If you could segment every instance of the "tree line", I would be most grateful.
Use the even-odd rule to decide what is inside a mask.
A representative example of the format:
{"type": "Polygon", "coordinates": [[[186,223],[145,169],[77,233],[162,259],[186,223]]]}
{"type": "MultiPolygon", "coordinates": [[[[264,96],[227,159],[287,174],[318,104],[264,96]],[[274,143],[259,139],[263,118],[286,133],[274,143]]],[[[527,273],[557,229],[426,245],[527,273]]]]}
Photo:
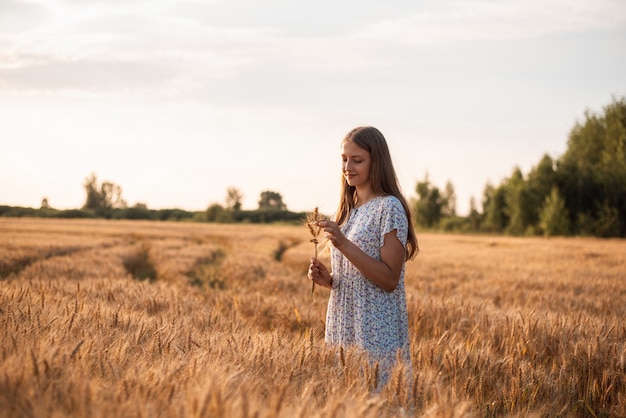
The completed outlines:
{"type": "MultiPolygon", "coordinates": [[[[523,235],[585,235],[603,237],[626,237],[626,98],[615,98],[598,113],[585,111],[583,121],[576,123],[569,134],[566,152],[560,158],[553,158],[546,154],[526,175],[517,167],[497,185],[487,183],[483,192],[480,210],[474,198],[470,199],[470,212],[466,217],[456,214],[456,196],[453,184],[449,181],[442,190],[430,182],[428,175],[416,184],[416,196],[411,199],[415,223],[420,229],[453,232],[523,235]]],[[[108,181],[100,183],[94,173],[85,179],[86,202],[81,209],[61,210],[52,209],[44,197],[40,209],[0,206],[0,216],[28,216],[76,218],[138,219],[232,223],[237,222],[263,223],[278,222],[302,222],[307,213],[289,211],[280,193],[268,189],[260,193],[257,210],[242,210],[243,193],[234,186],[227,189],[224,204],[212,203],[205,211],[187,211],[179,209],[152,210],[140,202],[130,208],[122,197],[122,187],[108,181]]]]}
{"type": "Polygon", "coordinates": [[[83,186],[85,190],[85,204],[79,209],[58,210],[51,207],[47,198],[43,198],[39,209],[22,207],[0,206],[0,216],[11,217],[87,218],[119,219],[142,220],[216,222],[225,223],[238,222],[261,223],[284,222],[300,222],[306,217],[306,213],[289,211],[280,192],[268,190],[261,192],[256,210],[242,210],[243,193],[235,187],[228,187],[224,205],[217,203],[210,204],[207,209],[202,211],[189,211],[175,208],[171,209],[149,209],[145,203],[138,203],[130,207],[122,196],[122,187],[110,181],[99,182],[96,174],[92,173],[85,180],[83,186]]]}
{"type": "Polygon", "coordinates": [[[428,177],[417,184],[416,190],[418,197],[414,204],[416,223],[424,228],[457,231],[521,235],[585,235],[603,237],[626,237],[626,98],[615,98],[598,113],[586,111],[583,121],[576,123],[569,133],[567,149],[561,157],[554,159],[547,154],[525,175],[518,167],[498,185],[486,184],[482,198],[482,210],[478,209],[474,198],[470,202],[470,214],[466,217],[457,217],[455,211],[456,202],[453,185],[449,182],[443,191],[429,182],[428,177]]]}

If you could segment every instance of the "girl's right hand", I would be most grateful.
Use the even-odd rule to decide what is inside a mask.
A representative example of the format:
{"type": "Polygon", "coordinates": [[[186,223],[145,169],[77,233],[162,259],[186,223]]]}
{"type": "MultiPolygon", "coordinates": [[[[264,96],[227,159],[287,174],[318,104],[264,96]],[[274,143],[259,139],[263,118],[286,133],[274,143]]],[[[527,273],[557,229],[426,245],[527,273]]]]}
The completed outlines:
{"type": "Polygon", "coordinates": [[[343,234],[339,226],[336,222],[328,220],[317,221],[317,225],[325,231],[326,235],[325,239],[328,239],[333,246],[343,252],[344,248],[349,241],[343,234]]]}
{"type": "Polygon", "coordinates": [[[317,259],[313,257],[311,259],[311,263],[308,270],[308,277],[316,284],[328,288],[332,288],[332,277],[326,266],[317,259]]]}

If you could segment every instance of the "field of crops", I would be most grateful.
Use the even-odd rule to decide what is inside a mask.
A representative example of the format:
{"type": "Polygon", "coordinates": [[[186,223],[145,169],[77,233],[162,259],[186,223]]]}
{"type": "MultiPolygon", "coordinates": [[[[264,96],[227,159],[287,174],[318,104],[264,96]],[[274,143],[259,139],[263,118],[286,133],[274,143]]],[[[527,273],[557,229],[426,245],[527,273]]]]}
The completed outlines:
{"type": "Polygon", "coordinates": [[[305,274],[313,249],[306,227],[86,220],[0,219],[0,417],[363,417],[408,416],[446,417],[535,416],[626,417],[626,241],[583,238],[555,239],[419,234],[421,254],[407,265],[406,281],[411,339],[412,381],[405,380],[406,371],[398,367],[387,387],[374,389],[375,371],[356,350],[335,351],[324,345],[323,334],[328,290],[317,288],[314,301],[310,300],[310,284],[305,274]]]}

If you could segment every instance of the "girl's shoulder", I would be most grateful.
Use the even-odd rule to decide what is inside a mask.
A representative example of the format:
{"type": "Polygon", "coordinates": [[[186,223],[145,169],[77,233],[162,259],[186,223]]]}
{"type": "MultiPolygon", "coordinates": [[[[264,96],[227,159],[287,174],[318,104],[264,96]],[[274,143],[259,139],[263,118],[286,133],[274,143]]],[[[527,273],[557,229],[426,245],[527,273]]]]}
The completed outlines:
{"type": "Polygon", "coordinates": [[[397,197],[393,195],[388,195],[381,198],[379,207],[381,212],[393,218],[407,218],[405,208],[401,200],[397,197]]]}
{"type": "Polygon", "coordinates": [[[387,195],[380,198],[381,206],[392,207],[398,207],[403,208],[403,206],[400,200],[396,196],[392,195],[387,195]]]}

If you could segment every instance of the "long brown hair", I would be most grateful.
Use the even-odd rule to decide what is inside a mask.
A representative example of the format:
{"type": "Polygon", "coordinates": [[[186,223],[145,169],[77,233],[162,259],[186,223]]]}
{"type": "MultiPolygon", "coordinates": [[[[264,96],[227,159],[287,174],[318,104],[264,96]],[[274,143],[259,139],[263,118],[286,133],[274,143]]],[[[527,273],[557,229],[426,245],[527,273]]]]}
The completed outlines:
{"type": "MultiPolygon", "coordinates": [[[[406,247],[406,260],[413,259],[419,251],[418,243],[413,226],[411,212],[406,200],[402,194],[392,161],[386,140],[381,132],[373,127],[367,126],[352,129],[343,139],[341,143],[352,142],[370,153],[371,159],[370,173],[369,173],[372,190],[376,195],[386,196],[391,195],[396,197],[403,205],[408,220],[408,233],[406,247]]],[[[336,222],[341,225],[346,221],[350,212],[354,207],[357,199],[355,187],[348,184],[342,172],[340,199],[335,218],[336,222]]]]}

